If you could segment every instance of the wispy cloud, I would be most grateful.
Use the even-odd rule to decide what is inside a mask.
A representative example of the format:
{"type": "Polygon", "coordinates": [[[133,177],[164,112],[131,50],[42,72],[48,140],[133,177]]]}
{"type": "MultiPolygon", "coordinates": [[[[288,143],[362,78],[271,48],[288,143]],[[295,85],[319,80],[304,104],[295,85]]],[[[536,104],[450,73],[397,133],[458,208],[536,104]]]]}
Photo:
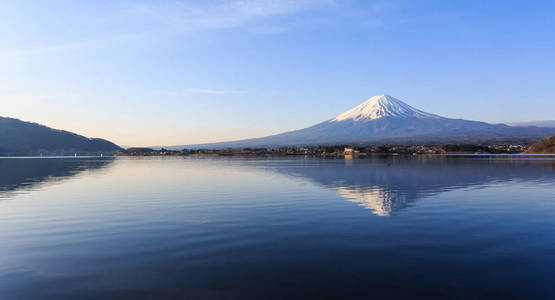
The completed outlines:
{"type": "Polygon", "coordinates": [[[126,7],[128,12],[151,18],[161,23],[183,30],[217,29],[232,28],[260,25],[259,23],[265,21],[269,18],[294,14],[321,6],[332,4],[334,0],[237,0],[235,1],[194,1],[148,4],[130,4],[126,7]]]}
{"type": "Polygon", "coordinates": [[[158,91],[150,93],[153,96],[170,96],[172,97],[179,96],[177,97],[184,96],[195,94],[214,95],[227,95],[242,94],[246,94],[249,92],[245,90],[219,89],[195,88],[187,88],[171,91],[158,91]]]}
{"type": "Polygon", "coordinates": [[[135,39],[143,37],[149,34],[151,32],[139,32],[135,33],[125,34],[103,37],[104,38],[91,39],[73,42],[62,43],[40,46],[33,47],[17,48],[8,50],[0,51],[0,58],[6,58],[11,59],[31,57],[44,54],[75,51],[81,49],[100,48],[108,46],[112,46],[117,43],[126,42],[135,39]]]}
{"type": "Polygon", "coordinates": [[[182,91],[186,93],[199,94],[212,94],[216,95],[231,94],[246,94],[247,92],[248,91],[240,90],[225,90],[205,89],[195,89],[187,88],[189,89],[185,89],[182,91]]]}
{"type": "Polygon", "coordinates": [[[141,3],[130,3],[110,8],[117,10],[109,12],[112,18],[108,19],[116,29],[123,22],[129,27],[144,28],[146,23],[149,29],[140,31],[121,34],[107,34],[103,36],[81,40],[77,39],[60,43],[34,46],[18,47],[10,49],[0,49],[0,58],[12,59],[30,57],[45,54],[111,46],[117,43],[152,35],[158,35],[169,30],[186,31],[214,30],[244,27],[253,32],[266,34],[282,32],[287,29],[287,22],[272,22],[273,18],[291,15],[326,5],[332,4],[335,0],[236,0],[228,1],[216,0],[214,1],[180,1],[141,3]]]}

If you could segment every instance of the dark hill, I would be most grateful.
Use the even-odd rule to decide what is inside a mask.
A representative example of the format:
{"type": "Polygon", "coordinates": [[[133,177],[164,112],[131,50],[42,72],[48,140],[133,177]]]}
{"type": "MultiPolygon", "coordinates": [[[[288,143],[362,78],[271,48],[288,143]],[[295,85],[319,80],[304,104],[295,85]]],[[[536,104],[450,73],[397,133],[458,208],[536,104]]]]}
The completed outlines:
{"type": "Polygon", "coordinates": [[[555,153],[555,136],[554,136],[547,138],[540,141],[534,144],[528,149],[527,153],[555,153]]]}
{"type": "Polygon", "coordinates": [[[77,153],[82,154],[105,153],[121,150],[119,146],[107,140],[96,138],[89,138],[67,131],[50,128],[36,123],[26,122],[17,119],[0,117],[0,154],[33,155],[42,154],[70,154],[77,153]]]}

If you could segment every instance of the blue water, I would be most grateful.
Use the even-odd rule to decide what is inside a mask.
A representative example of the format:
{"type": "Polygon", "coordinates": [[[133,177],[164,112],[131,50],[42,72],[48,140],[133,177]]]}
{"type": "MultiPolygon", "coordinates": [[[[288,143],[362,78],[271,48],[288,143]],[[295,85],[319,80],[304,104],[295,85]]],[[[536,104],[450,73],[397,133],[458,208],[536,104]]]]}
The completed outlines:
{"type": "Polygon", "coordinates": [[[392,156],[367,159],[253,158],[42,158],[0,159],[0,299],[323,299],[555,299],[555,159],[551,157],[492,157],[392,156]]]}

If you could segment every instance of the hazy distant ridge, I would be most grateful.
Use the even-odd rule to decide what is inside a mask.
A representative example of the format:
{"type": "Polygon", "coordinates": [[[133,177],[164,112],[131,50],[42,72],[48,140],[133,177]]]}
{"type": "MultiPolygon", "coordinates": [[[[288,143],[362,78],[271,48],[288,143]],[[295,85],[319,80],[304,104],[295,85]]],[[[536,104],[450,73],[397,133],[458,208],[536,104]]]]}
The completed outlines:
{"type": "Polygon", "coordinates": [[[507,125],[512,126],[533,126],[540,127],[555,128],[555,120],[545,120],[544,121],[540,121],[520,122],[514,122],[506,123],[507,125]]]}

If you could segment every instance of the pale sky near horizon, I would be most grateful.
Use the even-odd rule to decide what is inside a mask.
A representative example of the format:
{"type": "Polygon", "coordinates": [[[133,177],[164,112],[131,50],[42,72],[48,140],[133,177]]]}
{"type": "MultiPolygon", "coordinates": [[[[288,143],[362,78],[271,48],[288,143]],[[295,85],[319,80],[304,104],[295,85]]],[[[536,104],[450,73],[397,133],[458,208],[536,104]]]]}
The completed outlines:
{"type": "Polygon", "coordinates": [[[359,1],[349,0],[113,1],[0,1],[0,116],[17,118],[94,137],[102,137],[121,145],[140,146],[194,144],[263,136],[306,127],[333,117],[378,94],[389,94],[419,109],[444,116],[492,122],[555,120],[555,1],[359,1]]]}

